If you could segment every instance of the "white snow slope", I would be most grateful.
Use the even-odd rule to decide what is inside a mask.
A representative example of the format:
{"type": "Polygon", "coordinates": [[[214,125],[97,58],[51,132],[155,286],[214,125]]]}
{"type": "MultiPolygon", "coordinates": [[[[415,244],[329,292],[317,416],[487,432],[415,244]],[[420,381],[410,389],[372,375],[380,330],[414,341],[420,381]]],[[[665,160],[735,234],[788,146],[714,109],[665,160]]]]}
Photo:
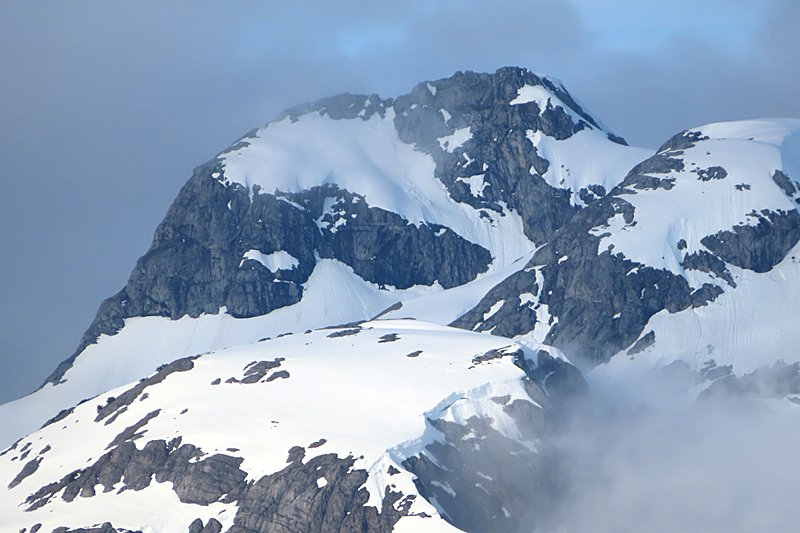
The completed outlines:
{"type": "Polygon", "coordinates": [[[293,193],[325,184],[333,184],[364,196],[369,205],[397,213],[413,224],[434,223],[449,227],[460,236],[489,250],[499,265],[506,265],[528,251],[531,245],[522,232],[522,226],[518,215],[499,217],[496,223],[491,223],[470,206],[454,201],[443,184],[434,177],[435,162],[431,156],[400,140],[394,125],[394,109],[388,108],[384,119],[377,113],[368,120],[356,119],[333,119],[317,112],[307,113],[294,122],[289,118],[268,125],[256,133],[256,137],[248,140],[249,145],[223,155],[224,174],[218,178],[225,183],[239,183],[250,189],[257,185],[265,193],[293,193]]]}
{"type": "Polygon", "coordinates": [[[149,374],[158,366],[179,358],[251,343],[286,333],[302,333],[306,330],[370,319],[398,302],[406,302],[402,308],[387,315],[393,318],[412,317],[447,325],[475,305],[490,288],[515,271],[524,267],[530,253],[503,269],[482,275],[469,284],[446,290],[437,285],[432,287],[420,286],[403,290],[381,289],[357,276],[350,267],[336,260],[320,260],[306,285],[304,298],[297,304],[276,310],[267,315],[245,319],[235,319],[223,310],[218,314],[201,316],[196,319],[185,316],[175,321],[162,317],[139,317],[126,319],[124,328],[114,336],[103,335],[80,355],[58,385],[49,384],[33,394],[0,406],[0,447],[7,446],[17,439],[34,431],[60,411],[73,406],[84,399],[98,395],[149,374]]]}
{"type": "MultiPolygon", "coordinates": [[[[557,140],[538,131],[527,130],[527,137],[536,148],[539,155],[550,162],[549,168],[542,177],[553,187],[573,190],[574,195],[570,198],[573,204],[584,205],[577,193],[582,189],[594,184],[603,186],[607,192],[620,182],[620,178],[632,167],[651,155],[651,150],[626,146],[609,141],[606,129],[599,130],[588,126],[565,140],[557,140]]],[[[531,102],[536,103],[541,113],[549,106],[563,108],[576,124],[582,118],[561,100],[543,86],[526,85],[519,89],[517,98],[511,101],[509,105],[523,105],[531,102]]]]}
{"type": "MultiPolygon", "coordinates": [[[[221,453],[244,458],[241,467],[252,481],[285,468],[288,449],[326,439],[322,446],[307,449],[306,459],[329,453],[357,458],[353,468],[368,470],[369,505],[380,507],[386,486],[417,496],[412,477],[401,464],[406,457],[420,453],[427,444],[443,436],[426,422],[426,418],[441,418],[462,423],[472,415],[491,415],[493,429],[521,441],[515,423],[491,397],[503,396],[530,401],[519,379],[524,375],[508,356],[477,364],[471,359],[493,348],[513,352],[519,347],[509,340],[412,320],[380,320],[362,324],[362,330],[355,334],[330,338],[337,330],[327,329],[239,346],[202,355],[190,371],[172,373],[161,383],[149,386],[117,418],[93,422],[107,396],[116,397],[136,384],[132,382],[77,407],[71,415],[24,438],[13,450],[0,457],[0,485],[7,487],[29,459],[42,458],[37,470],[0,498],[0,531],[18,531],[40,522],[45,532],[64,525],[73,529],[111,520],[115,527],[148,532],[184,532],[193,518],[216,518],[226,530],[232,523],[237,506],[218,502],[207,506],[181,503],[169,483],[154,481],[142,491],[104,492],[98,487],[94,496],[63,501],[60,494],[38,510],[26,512],[28,495],[78,469],[89,466],[108,451],[106,447],[116,435],[159,407],[160,413],[143,427],[144,436],[135,442],[139,450],[149,441],[182,436],[182,442],[198,446],[207,454],[221,453]],[[288,372],[288,377],[248,384],[224,382],[230,377],[242,379],[245,368],[254,361],[284,359],[271,373],[288,372]],[[388,334],[396,334],[398,340],[380,342],[388,334]],[[390,465],[401,473],[388,476],[390,465]]],[[[415,498],[410,513],[430,515],[401,518],[398,531],[455,531],[424,498],[415,498]]],[[[324,491],[328,481],[319,479],[316,485],[324,491]]]]}
{"type": "Polygon", "coordinates": [[[656,343],[633,358],[620,351],[609,363],[593,369],[592,374],[607,380],[614,375],[666,365],[681,358],[697,370],[710,358],[720,365],[732,365],[735,374],[742,375],[781,359],[789,363],[800,360],[800,333],[795,325],[800,321],[800,306],[797,296],[800,286],[800,243],[790,250],[784,260],[768,272],[758,273],[727,264],[736,285],[735,289],[712,273],[683,269],[680,264],[685,254],[705,250],[701,238],[738,225],[756,224],[752,213],[764,210],[788,212],[797,209],[796,195],[789,195],[771,179],[776,170],[781,170],[793,183],[800,183],[800,120],[773,119],[713,124],[696,129],[709,139],[698,142],[679,156],[685,163],[685,170],[656,175],[662,179],[675,178],[675,185],[672,189],[638,190],[622,197],[635,207],[633,224],[627,224],[619,214],[606,226],[599,226],[592,231],[602,237],[600,251],[612,245],[614,253],[623,253],[627,258],[683,276],[695,289],[708,282],[719,286],[726,292],[706,306],[671,314],[665,310],[653,316],[643,332],[655,331],[656,343]],[[699,180],[696,170],[722,166],[728,173],[724,179],[699,180]],[[681,238],[686,242],[686,249],[677,249],[681,238]]]}
{"type": "MultiPolygon", "coordinates": [[[[414,224],[433,223],[444,225],[469,241],[487,248],[494,259],[488,271],[471,283],[444,291],[439,285],[414,287],[402,291],[384,290],[359,278],[350,268],[334,260],[318,261],[300,303],[252,319],[232,319],[222,308],[219,314],[172,321],[158,317],[126,319],[124,330],[113,337],[103,336],[82,353],[57,387],[49,384],[34,394],[0,406],[0,446],[5,446],[40,427],[43,422],[83,399],[123,385],[177,358],[246,343],[265,337],[372,318],[396,302],[425,297],[389,315],[396,318],[413,317],[448,324],[473,307],[492,286],[525,264],[518,259],[529,256],[535,246],[525,236],[520,215],[504,206],[505,216],[486,218],[469,205],[454,201],[434,174],[434,158],[401,141],[394,126],[394,108],[388,107],[383,118],[377,112],[369,119],[332,119],[323,112],[313,112],[265,125],[243,147],[222,155],[224,173],[215,177],[224,183],[245,185],[253,194],[280,192],[296,192],[329,182],[364,196],[369,205],[398,213],[414,224]]],[[[650,154],[648,150],[611,143],[604,131],[588,128],[562,142],[540,135],[535,142],[541,154],[554,162],[545,177],[553,186],[576,191],[590,183],[602,184],[608,190],[622,180],[631,166],[650,154]]],[[[272,271],[294,268],[297,260],[284,251],[268,256],[251,249],[241,260],[256,260],[272,271]]],[[[538,87],[538,96],[550,98],[552,105],[564,107],[577,121],[579,117],[546,88],[538,87]]],[[[447,145],[450,151],[467,139],[462,131],[456,143],[447,145]]],[[[521,100],[508,105],[522,105],[521,100]]]]}

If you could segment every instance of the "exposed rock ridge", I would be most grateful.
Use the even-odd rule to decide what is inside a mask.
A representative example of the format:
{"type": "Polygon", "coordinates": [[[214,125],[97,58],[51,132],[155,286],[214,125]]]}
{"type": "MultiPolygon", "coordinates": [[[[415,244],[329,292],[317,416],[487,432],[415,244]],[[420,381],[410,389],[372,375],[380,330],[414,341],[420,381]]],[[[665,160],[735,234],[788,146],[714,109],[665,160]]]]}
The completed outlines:
{"type": "Polygon", "coordinates": [[[369,206],[362,197],[330,185],[279,197],[272,194],[256,194],[251,198],[243,187],[227,187],[211,176],[220,169],[217,161],[197,168],[157,230],[149,251],[139,259],[125,288],[102,304],[95,319],[73,355],[58,366],[46,382],[57,383],[82,351],[102,334],[114,335],[124,326],[124,319],[136,316],[197,317],[203,313],[216,314],[223,305],[231,315],[241,318],[262,315],[299,301],[318,258],[335,258],[352,267],[357,275],[373,283],[401,288],[438,283],[447,288],[468,282],[487,269],[492,257],[487,250],[462,238],[448,228],[436,225],[413,225],[395,213],[369,206]],[[250,250],[266,254],[284,250],[299,263],[289,270],[271,271],[258,261],[243,257],[250,250]],[[348,220],[346,225],[337,225],[338,220],[348,220]]]}
{"type": "MultiPolygon", "coordinates": [[[[683,152],[708,139],[697,132],[686,131],[675,136],[662,146],[656,154],[633,168],[622,182],[606,195],[575,215],[571,222],[555,232],[524,268],[490,290],[478,305],[450,325],[510,337],[543,330],[544,342],[559,349],[574,362],[585,369],[608,361],[611,356],[633,345],[644,346],[652,339],[641,337],[645,325],[653,315],[663,310],[673,313],[706,305],[725,291],[720,284],[705,283],[699,287],[691,287],[685,277],[631,260],[609,248],[600,250],[600,243],[613,217],[621,215],[627,228],[636,225],[634,206],[625,198],[641,191],[672,190],[676,178],[663,175],[684,171],[683,152]],[[523,303],[522,294],[529,294],[523,303]]],[[[790,249],[800,241],[800,214],[795,210],[763,210],[747,215],[753,223],[738,225],[700,239],[706,250],[685,254],[680,267],[713,274],[734,289],[736,285],[727,264],[758,272],[766,272],[782,261],[790,249]]],[[[728,173],[721,166],[695,170],[698,180],[725,179],[728,173]]],[[[787,193],[788,186],[779,176],[776,184],[787,193]]],[[[678,251],[686,248],[685,239],[677,244],[678,251]]]]}
{"type": "MultiPolygon", "coordinates": [[[[330,185],[278,196],[219,181],[224,172],[219,157],[196,168],[157,229],[150,249],[139,259],[124,289],[103,302],[75,352],[57,367],[44,383],[58,383],[78,355],[102,334],[113,335],[123,328],[125,318],[141,316],[196,317],[205,313],[216,314],[224,306],[233,317],[255,317],[298,302],[318,258],[337,258],[369,282],[401,288],[438,283],[447,289],[467,282],[486,270],[492,259],[488,251],[461,238],[448,228],[434,224],[415,226],[396,214],[369,206],[359,194],[330,185]],[[243,258],[251,250],[265,255],[286,251],[297,263],[290,269],[271,271],[256,260],[243,258]]],[[[526,136],[527,131],[539,131],[556,139],[565,139],[585,128],[601,128],[559,84],[519,68],[508,67],[491,74],[460,72],[450,78],[419,85],[408,95],[386,100],[371,96],[345,94],[289,109],[276,118],[294,120],[313,111],[341,120],[367,120],[375,114],[386,116],[388,107],[394,108],[395,126],[402,140],[433,156],[437,175],[455,200],[472,206],[488,219],[507,216],[510,208],[522,216],[525,236],[540,245],[579,210],[569,199],[577,192],[553,188],[540,177],[549,167],[526,136]],[[536,102],[508,106],[524,85],[545,87],[570,109],[548,102],[543,110],[536,102]],[[472,135],[461,147],[440,146],[439,139],[467,127],[472,135]],[[477,196],[465,180],[482,174],[484,186],[477,196]]],[[[255,130],[238,140],[226,153],[248,145],[255,130]]],[[[625,142],[607,133],[614,142],[625,142]]]]}
{"type": "MultiPolygon", "coordinates": [[[[381,509],[367,506],[369,495],[363,486],[367,478],[367,471],[353,468],[355,460],[352,456],[342,459],[333,454],[320,455],[303,464],[305,449],[297,446],[289,451],[288,466],[273,474],[247,481],[247,473],[239,468],[244,459],[222,454],[208,456],[195,446],[181,443],[181,436],[167,443],[163,440],[152,440],[139,450],[131,439],[121,442],[90,466],[73,472],[58,481],[42,487],[26,498],[27,511],[32,511],[45,506],[58,495],[66,502],[96,496],[96,487],[101,486],[104,492],[146,489],[151,483],[170,483],[181,502],[204,506],[219,501],[236,504],[237,508],[233,526],[226,531],[233,533],[293,533],[299,531],[313,531],[323,533],[390,533],[400,517],[407,515],[414,497],[386,488],[381,509]]],[[[199,533],[219,533],[222,525],[212,518],[205,525],[198,519],[186,526],[199,533]]],[[[77,529],[71,533],[82,531],[109,533],[126,531],[105,524],[99,529],[77,529]]]]}
{"type": "MultiPolygon", "coordinates": [[[[550,163],[539,155],[527,136],[528,132],[539,132],[558,140],[563,140],[586,128],[600,128],[560,85],[521,68],[508,67],[491,74],[458,72],[452,78],[418,84],[411,93],[397,98],[393,104],[396,113],[395,124],[401,139],[432,155],[436,163],[436,177],[443,182],[455,200],[486,211],[492,216],[502,216],[504,205],[520,214],[523,220],[525,235],[536,244],[541,244],[558,228],[565,224],[579,209],[570,202],[571,195],[579,192],[551,187],[541,176],[547,172],[550,163]],[[562,105],[553,105],[550,100],[544,110],[535,102],[509,106],[525,85],[545,87],[580,117],[576,122],[562,105]],[[471,138],[455,149],[443,149],[439,139],[465,128],[469,129],[471,138]],[[482,176],[482,190],[477,194],[465,179],[482,176]]],[[[612,140],[625,143],[612,135],[612,140]]]]}
{"type": "Polygon", "coordinates": [[[438,431],[444,437],[426,446],[424,452],[410,457],[403,462],[403,466],[415,475],[414,483],[420,494],[441,509],[442,515],[449,523],[468,533],[496,533],[541,527],[545,510],[556,503],[560,496],[557,454],[546,445],[546,439],[551,430],[548,415],[550,400],[538,385],[528,379],[523,382],[531,400],[519,399],[511,400],[510,396],[492,398],[516,423],[525,441],[536,442],[535,446],[528,446],[503,434],[492,427],[493,417],[473,416],[463,424],[440,419],[427,418],[427,423],[438,431]]]}
{"type": "Polygon", "coordinates": [[[492,334],[512,337],[525,334],[535,329],[546,307],[547,315],[558,319],[541,325],[547,332],[545,343],[559,349],[580,367],[589,368],[606,361],[614,354],[636,341],[650,317],[662,309],[677,312],[692,306],[705,305],[708,294],[693,290],[684,277],[632,261],[609,249],[598,250],[602,235],[593,235],[590,230],[606,223],[618,213],[629,223],[633,222],[633,205],[616,195],[625,184],[608,195],[579,212],[569,224],[556,232],[546,245],[539,250],[522,271],[502,282],[488,293],[477,306],[451,324],[464,329],[488,330],[493,325],[492,334]],[[486,323],[483,318],[499,300],[505,300],[504,305],[486,323]],[[520,293],[537,295],[536,302],[521,304],[520,293]]]}

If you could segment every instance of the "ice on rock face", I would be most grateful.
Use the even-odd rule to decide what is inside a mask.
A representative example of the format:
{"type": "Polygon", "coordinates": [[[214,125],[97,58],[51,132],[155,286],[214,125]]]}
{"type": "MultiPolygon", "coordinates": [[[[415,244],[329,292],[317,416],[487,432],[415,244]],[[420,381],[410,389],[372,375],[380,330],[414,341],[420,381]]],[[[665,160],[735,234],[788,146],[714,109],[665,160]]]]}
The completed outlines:
{"type": "Polygon", "coordinates": [[[552,93],[542,86],[533,86],[525,84],[518,92],[518,96],[509,103],[509,105],[518,105],[527,104],[532,102],[536,103],[540,110],[540,112],[544,110],[549,102],[553,101],[553,105],[561,105],[562,107],[566,107],[563,103],[556,99],[552,93]]]}
{"type": "Polygon", "coordinates": [[[440,147],[449,153],[453,153],[454,150],[460,147],[473,137],[469,127],[465,128],[458,129],[451,135],[437,139],[440,147]]]}
{"type": "Polygon", "coordinates": [[[279,251],[266,255],[257,250],[249,250],[244,254],[241,265],[247,260],[254,260],[258,262],[274,273],[280,270],[290,270],[299,265],[299,261],[287,252],[283,251],[279,251]]]}
{"type": "MultiPolygon", "coordinates": [[[[400,140],[394,124],[394,109],[389,107],[383,117],[376,113],[367,120],[336,120],[319,113],[307,113],[293,121],[289,118],[268,125],[257,132],[248,145],[221,156],[226,183],[239,183],[250,189],[256,184],[265,192],[293,193],[330,183],[363,196],[369,206],[397,213],[413,224],[436,224],[448,227],[458,235],[489,250],[495,260],[494,267],[505,266],[530,249],[532,243],[525,237],[518,214],[510,213],[494,225],[488,224],[476,209],[452,199],[444,185],[434,176],[435,162],[431,156],[400,140]]],[[[439,140],[450,153],[471,138],[470,128],[463,128],[439,140]]]]}

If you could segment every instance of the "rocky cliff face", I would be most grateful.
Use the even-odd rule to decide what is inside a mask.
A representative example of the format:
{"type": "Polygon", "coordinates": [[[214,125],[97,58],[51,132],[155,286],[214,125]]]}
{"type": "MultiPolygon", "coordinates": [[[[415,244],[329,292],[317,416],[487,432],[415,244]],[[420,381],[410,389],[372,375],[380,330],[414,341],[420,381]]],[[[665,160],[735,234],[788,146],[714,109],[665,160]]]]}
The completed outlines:
{"type": "Polygon", "coordinates": [[[662,146],[657,154],[634,167],[616,188],[575,215],[570,222],[556,231],[524,268],[489,291],[480,304],[451,324],[458,327],[510,337],[530,334],[535,331],[538,339],[563,351],[572,361],[587,370],[608,361],[614,355],[629,348],[631,356],[656,342],[655,333],[644,329],[653,316],[662,311],[672,314],[707,306],[725,292],[738,286],[730,270],[734,267],[759,273],[770,272],[800,240],[800,216],[788,201],[795,192],[769,179],[776,171],[765,167],[760,174],[738,171],[737,178],[747,177],[749,183],[735,181],[721,165],[701,167],[693,161],[703,158],[724,164],[731,157],[724,140],[713,141],[698,131],[678,134],[662,146]],[[741,221],[726,227],[723,222],[701,220],[710,207],[698,196],[712,189],[692,190],[711,181],[739,202],[728,214],[741,221]],[[640,234],[634,246],[627,245],[624,235],[640,234]],[[662,210],[660,206],[673,204],[681,207],[674,211],[662,210]],[[758,200],[747,192],[759,189],[758,200]],[[638,197],[648,198],[637,207],[638,197]],[[661,236],[668,230],[667,243],[661,236]]]}
{"type": "MultiPolygon", "coordinates": [[[[79,354],[102,334],[114,335],[123,327],[125,318],[147,316],[192,317],[224,310],[238,318],[260,316],[302,300],[303,288],[319,258],[334,258],[353,268],[358,276],[377,285],[401,288],[439,283],[445,289],[465,284],[487,270],[497,252],[470,241],[443,224],[429,223],[415,224],[401,214],[372,206],[364,195],[331,182],[292,192],[228,181],[225,158],[247,150],[259,134],[254,130],[214,159],[196,169],[157,228],[152,245],[138,261],[124,289],[103,303],[75,353],[55,370],[47,382],[57,383],[79,354]],[[296,262],[290,268],[271,271],[258,261],[244,257],[250,250],[265,255],[286,251],[296,262]]],[[[560,85],[519,68],[504,68],[493,74],[459,73],[448,79],[418,85],[411,93],[394,99],[345,94],[287,110],[274,120],[296,122],[310,114],[341,122],[363,122],[392,115],[398,139],[434,161],[434,175],[452,200],[473,211],[485,223],[496,228],[498,218],[520,216],[525,237],[538,246],[579,212],[578,190],[550,184],[542,177],[552,164],[539,154],[529,138],[537,133],[561,142],[584,130],[595,130],[600,137],[624,145],[624,140],[604,131],[560,85]],[[548,98],[519,99],[523,88],[535,89],[548,98]]],[[[583,188],[581,198],[593,197],[593,193],[583,188]]]]}

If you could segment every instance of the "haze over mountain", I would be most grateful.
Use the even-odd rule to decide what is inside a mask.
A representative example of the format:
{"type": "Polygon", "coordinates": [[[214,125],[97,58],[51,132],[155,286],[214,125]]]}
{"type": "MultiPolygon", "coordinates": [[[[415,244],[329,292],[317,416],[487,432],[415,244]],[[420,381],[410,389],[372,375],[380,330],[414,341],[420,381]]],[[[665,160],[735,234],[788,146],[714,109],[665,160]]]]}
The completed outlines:
{"type": "Polygon", "coordinates": [[[135,5],[90,1],[78,3],[47,2],[35,10],[26,2],[8,0],[0,8],[0,115],[0,184],[0,227],[14,229],[0,233],[0,295],[0,369],[0,402],[15,399],[37,388],[54,365],[74,350],[100,299],[121,289],[136,259],[152,240],[152,232],[195,165],[288,106],[348,91],[386,96],[408,93],[419,80],[447,77],[457,70],[494,71],[502,65],[524,65],[560,78],[617,134],[635,145],[654,149],[679,130],[711,122],[781,116],[800,117],[794,90],[798,83],[798,3],[787,0],[758,2],[680,1],[668,3],[622,0],[598,3],[581,0],[485,3],[479,2],[402,2],[368,8],[353,2],[236,3],[222,6],[215,2],[139,2],[135,5]]]}
{"type": "Polygon", "coordinates": [[[800,366],[797,295],[800,230],[800,119],[769,119],[710,124],[678,132],[656,150],[629,147],[554,79],[513,66],[488,74],[465,72],[421,83],[397,98],[347,93],[290,108],[197,168],[177,196],[123,289],[105,300],[75,351],[33,395],[0,406],[2,505],[0,523],[12,530],[112,533],[116,531],[569,531],[780,530],[796,522],[798,454],[791,445],[800,412],[800,366]]]}

